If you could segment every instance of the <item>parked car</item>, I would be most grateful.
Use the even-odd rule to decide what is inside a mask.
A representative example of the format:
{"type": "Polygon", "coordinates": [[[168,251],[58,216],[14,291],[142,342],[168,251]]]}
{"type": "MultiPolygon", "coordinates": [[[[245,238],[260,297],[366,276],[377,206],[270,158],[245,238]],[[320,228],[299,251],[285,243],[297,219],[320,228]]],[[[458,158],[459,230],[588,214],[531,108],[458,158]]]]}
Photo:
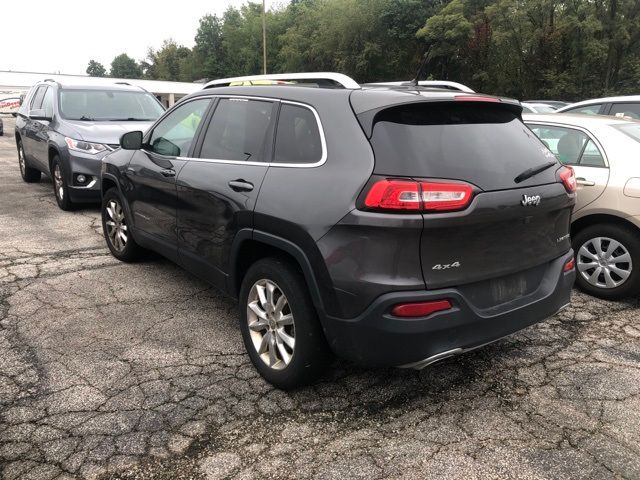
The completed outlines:
{"type": "Polygon", "coordinates": [[[548,104],[538,103],[522,102],[521,105],[522,105],[523,113],[552,113],[556,111],[556,108],[548,104]]]}
{"type": "MultiPolygon", "coordinates": [[[[360,363],[418,368],[481,346],[546,318],[568,304],[575,274],[569,236],[570,213],[575,202],[573,170],[562,165],[521,122],[519,102],[487,96],[423,89],[422,95],[394,88],[361,88],[352,79],[338,74],[327,74],[344,88],[307,88],[294,85],[218,87],[229,82],[217,81],[180,101],[147,131],[123,134],[120,148],[103,159],[103,226],[108,249],[122,261],[136,260],[142,247],[155,250],[239,300],[241,332],[250,358],[263,377],[281,389],[311,382],[323,369],[331,352],[360,363]]],[[[300,81],[320,74],[283,74],[270,80],[300,81]]]]}
{"type": "Polygon", "coordinates": [[[570,102],[555,100],[525,100],[522,102],[527,103],[539,103],[549,105],[557,109],[570,105],[570,102]]]}
{"type": "Polygon", "coordinates": [[[24,182],[39,182],[42,172],[52,177],[55,196],[58,206],[65,211],[71,209],[78,203],[99,202],[101,197],[99,178],[102,158],[109,152],[119,147],[119,138],[123,133],[134,129],[145,130],[164,112],[164,108],[154,96],[141,88],[125,84],[117,84],[106,86],[94,86],[64,85],[51,80],[38,83],[32,87],[21,106],[16,119],[15,137],[21,174],[24,182]]]}
{"type": "Polygon", "coordinates": [[[578,187],[577,204],[573,215],[571,231],[578,269],[577,284],[581,289],[595,296],[608,299],[615,299],[640,293],[640,163],[640,122],[595,115],[591,116],[575,114],[556,114],[552,115],[524,115],[524,121],[535,134],[544,142],[563,164],[572,166],[576,173],[578,187]]]}
{"type": "Polygon", "coordinates": [[[588,100],[575,103],[557,110],[558,113],[576,113],[596,115],[604,115],[620,117],[625,117],[635,119],[640,119],[640,95],[634,95],[632,96],[626,96],[610,97],[588,100]]]}

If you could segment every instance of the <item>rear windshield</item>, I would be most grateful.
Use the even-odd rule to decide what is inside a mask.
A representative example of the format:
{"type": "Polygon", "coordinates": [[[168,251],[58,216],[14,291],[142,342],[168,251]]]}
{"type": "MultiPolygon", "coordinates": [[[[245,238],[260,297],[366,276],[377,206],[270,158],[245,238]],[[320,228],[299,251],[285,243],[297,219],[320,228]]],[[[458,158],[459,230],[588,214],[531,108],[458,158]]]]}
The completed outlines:
{"type": "Polygon", "coordinates": [[[613,127],[622,132],[636,141],[640,143],[640,124],[622,124],[620,125],[613,125],[613,127]]]}
{"type": "MultiPolygon", "coordinates": [[[[394,107],[381,111],[376,117],[371,140],[375,155],[375,173],[390,176],[407,176],[463,180],[473,183],[486,190],[514,188],[514,179],[525,170],[555,160],[554,156],[522,122],[517,112],[504,106],[469,102],[425,102],[394,107]]],[[[522,186],[555,182],[555,169],[550,169],[518,185],[522,186]]]]}
{"type": "Polygon", "coordinates": [[[155,121],[163,112],[163,108],[155,98],[149,93],[145,92],[109,90],[87,90],[73,89],[73,90],[60,90],[60,109],[63,117],[70,120],[121,121],[155,121]]]}

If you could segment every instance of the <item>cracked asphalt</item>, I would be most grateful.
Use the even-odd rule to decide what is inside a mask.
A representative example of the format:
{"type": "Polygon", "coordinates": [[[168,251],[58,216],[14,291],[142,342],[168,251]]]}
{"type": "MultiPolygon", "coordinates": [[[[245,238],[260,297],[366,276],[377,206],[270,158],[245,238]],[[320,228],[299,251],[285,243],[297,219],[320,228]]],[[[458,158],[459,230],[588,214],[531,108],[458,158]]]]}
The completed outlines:
{"type": "Polygon", "coordinates": [[[5,136],[0,138],[0,473],[2,479],[204,479],[239,478],[397,479],[454,478],[581,479],[640,478],[640,303],[637,298],[613,304],[574,292],[572,306],[553,318],[488,347],[416,372],[392,369],[370,370],[339,361],[316,386],[288,393],[274,390],[256,374],[243,350],[234,303],[168,261],[152,256],[142,263],[129,265],[116,262],[105,248],[95,206],[67,214],[56,207],[49,179],[29,186],[21,181],[12,134],[12,120],[5,117],[5,136]]]}

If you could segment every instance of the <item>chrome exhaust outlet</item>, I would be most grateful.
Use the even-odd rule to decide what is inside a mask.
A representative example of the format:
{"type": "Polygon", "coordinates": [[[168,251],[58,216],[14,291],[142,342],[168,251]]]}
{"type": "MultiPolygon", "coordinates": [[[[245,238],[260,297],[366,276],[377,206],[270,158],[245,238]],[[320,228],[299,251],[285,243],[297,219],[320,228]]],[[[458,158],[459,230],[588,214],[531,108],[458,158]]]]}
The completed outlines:
{"type": "Polygon", "coordinates": [[[439,353],[422,360],[415,362],[399,366],[398,368],[413,369],[420,370],[432,364],[450,357],[452,357],[463,353],[465,351],[461,348],[454,349],[439,353]]]}

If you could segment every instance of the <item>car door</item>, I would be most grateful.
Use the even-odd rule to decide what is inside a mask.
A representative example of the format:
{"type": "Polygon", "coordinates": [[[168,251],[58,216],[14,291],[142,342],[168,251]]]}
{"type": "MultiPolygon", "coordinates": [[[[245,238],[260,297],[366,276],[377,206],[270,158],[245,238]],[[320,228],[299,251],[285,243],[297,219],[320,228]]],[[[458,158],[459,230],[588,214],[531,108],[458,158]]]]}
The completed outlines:
{"type": "Polygon", "coordinates": [[[557,125],[528,124],[530,129],[537,135],[558,158],[560,162],[574,168],[576,176],[578,193],[577,197],[576,212],[593,202],[604,192],[609,178],[609,170],[604,151],[595,137],[585,130],[574,127],[561,126],[557,125]]]}
{"type": "Polygon", "coordinates": [[[278,102],[271,100],[223,97],[218,99],[208,124],[202,131],[194,156],[181,171],[178,180],[178,237],[180,262],[189,270],[217,286],[224,289],[229,267],[230,248],[236,233],[243,228],[251,228],[253,224],[253,212],[258,194],[268,167],[272,148],[274,125],[278,102]]]}
{"type": "Polygon", "coordinates": [[[45,93],[47,89],[47,85],[40,85],[31,98],[30,103],[26,111],[24,133],[22,139],[24,152],[26,157],[37,164],[37,168],[43,171],[48,171],[48,166],[37,153],[37,138],[36,134],[38,121],[31,119],[29,115],[33,110],[37,110],[41,108],[45,93]]]}
{"type": "Polygon", "coordinates": [[[43,111],[45,117],[51,118],[52,120],[32,120],[33,147],[33,154],[37,161],[46,167],[46,171],[48,171],[48,158],[49,136],[51,125],[53,119],[54,105],[54,89],[50,87],[45,87],[45,89],[41,104],[38,108],[43,111]]]}
{"type": "Polygon", "coordinates": [[[136,231],[143,239],[142,243],[148,243],[154,250],[177,262],[176,218],[177,199],[176,190],[176,177],[187,162],[184,157],[188,156],[191,150],[202,119],[211,103],[211,97],[193,99],[180,104],[164,116],[145,137],[142,150],[135,150],[127,169],[127,177],[130,182],[130,188],[127,195],[136,231]]]}

